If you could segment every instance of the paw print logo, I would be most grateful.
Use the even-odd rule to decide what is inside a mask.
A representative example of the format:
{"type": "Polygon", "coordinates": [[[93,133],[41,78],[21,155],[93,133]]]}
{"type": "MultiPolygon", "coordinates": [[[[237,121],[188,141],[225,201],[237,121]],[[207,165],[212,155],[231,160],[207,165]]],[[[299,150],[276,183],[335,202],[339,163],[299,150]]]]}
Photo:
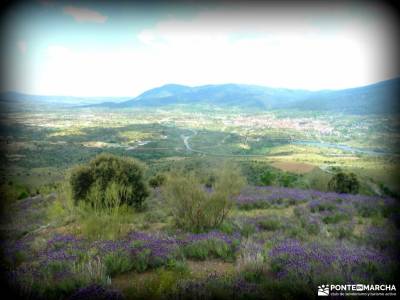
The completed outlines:
{"type": "Polygon", "coordinates": [[[322,286],[318,286],[318,296],[328,296],[329,294],[329,285],[320,285],[322,286]]]}

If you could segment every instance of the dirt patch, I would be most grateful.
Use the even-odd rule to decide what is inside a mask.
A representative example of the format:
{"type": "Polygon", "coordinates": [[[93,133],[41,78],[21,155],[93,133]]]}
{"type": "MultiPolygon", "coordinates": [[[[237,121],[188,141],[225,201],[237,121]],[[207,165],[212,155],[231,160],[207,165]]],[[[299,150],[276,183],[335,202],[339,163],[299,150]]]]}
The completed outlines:
{"type": "MultiPolygon", "coordinates": [[[[196,261],[188,260],[187,262],[189,270],[188,278],[202,278],[206,277],[209,273],[215,273],[218,275],[231,274],[235,271],[235,267],[234,263],[230,263],[216,260],[200,261],[196,261]]],[[[140,273],[134,272],[134,271],[119,275],[113,278],[112,279],[112,286],[120,290],[127,290],[135,286],[138,287],[143,287],[147,284],[153,280],[156,280],[159,275],[156,270],[151,270],[146,272],[140,273]]]]}
{"type": "Polygon", "coordinates": [[[305,163],[293,162],[276,162],[272,163],[272,167],[273,166],[280,169],[284,171],[287,171],[295,173],[302,174],[310,172],[314,169],[316,168],[316,166],[309,164],[305,163]]]}
{"type": "Polygon", "coordinates": [[[153,271],[149,271],[142,273],[130,272],[123,274],[121,274],[113,278],[112,279],[112,285],[113,287],[118,289],[119,290],[126,290],[134,286],[142,286],[147,282],[157,277],[157,273],[153,271]]]}
{"type": "Polygon", "coordinates": [[[215,273],[219,275],[230,274],[234,272],[235,268],[233,263],[226,262],[214,260],[209,260],[207,261],[187,261],[190,272],[190,275],[194,277],[204,277],[211,273],[215,273]]]}

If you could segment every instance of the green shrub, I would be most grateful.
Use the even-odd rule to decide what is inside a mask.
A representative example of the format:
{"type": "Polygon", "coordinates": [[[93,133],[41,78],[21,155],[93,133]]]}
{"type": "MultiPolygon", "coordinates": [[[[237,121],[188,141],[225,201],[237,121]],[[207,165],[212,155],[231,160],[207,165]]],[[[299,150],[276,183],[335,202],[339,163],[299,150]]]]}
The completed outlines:
{"type": "Polygon", "coordinates": [[[261,265],[261,266],[252,265],[248,265],[247,267],[241,270],[241,276],[248,282],[257,283],[261,283],[265,278],[266,277],[265,266],[261,265]]]}
{"type": "Polygon", "coordinates": [[[357,177],[354,173],[350,173],[348,174],[343,172],[339,172],[332,177],[328,184],[328,188],[329,190],[334,191],[338,193],[346,193],[357,194],[360,188],[360,184],[357,177]]]}
{"type": "Polygon", "coordinates": [[[50,205],[47,212],[48,214],[48,218],[51,220],[63,219],[66,215],[66,212],[64,208],[60,202],[59,201],[55,201],[54,203],[50,205]]]}
{"type": "Polygon", "coordinates": [[[383,183],[381,182],[380,181],[379,186],[380,190],[382,191],[384,195],[395,198],[400,198],[400,195],[397,193],[393,191],[383,183]]]}
{"type": "Polygon", "coordinates": [[[138,248],[143,246],[144,244],[144,242],[139,240],[135,240],[131,242],[130,245],[132,248],[138,248]]]}
{"type": "Polygon", "coordinates": [[[305,222],[307,223],[302,223],[303,228],[307,231],[308,234],[315,235],[319,234],[321,230],[320,224],[316,222],[305,222]]]}
{"type": "Polygon", "coordinates": [[[82,202],[77,209],[77,220],[80,225],[79,229],[82,234],[91,240],[104,239],[109,239],[114,240],[125,236],[128,232],[134,215],[132,209],[126,205],[108,210],[93,210],[91,206],[82,202]]]}
{"type": "Polygon", "coordinates": [[[175,271],[176,272],[183,274],[185,274],[189,273],[189,268],[187,264],[186,260],[180,259],[169,259],[165,267],[166,267],[166,269],[175,271]]]}
{"type": "Polygon", "coordinates": [[[12,267],[16,267],[27,261],[27,259],[28,257],[26,252],[22,250],[18,250],[14,252],[11,258],[11,260],[7,259],[6,258],[6,262],[10,264],[12,267]]]}
{"type": "Polygon", "coordinates": [[[176,293],[177,285],[183,278],[187,275],[178,271],[166,269],[159,269],[150,276],[144,278],[143,282],[134,281],[130,287],[125,290],[125,294],[127,299],[178,299],[170,294],[176,293]]]}
{"type": "Polygon", "coordinates": [[[378,217],[380,216],[381,212],[381,208],[379,205],[373,206],[369,205],[365,205],[357,203],[356,204],[356,208],[359,215],[365,218],[378,217]]]}
{"type": "Polygon", "coordinates": [[[143,272],[150,268],[150,258],[151,250],[146,248],[147,249],[144,249],[136,255],[135,256],[133,260],[133,269],[138,272],[143,272]]]}
{"type": "Polygon", "coordinates": [[[91,173],[91,169],[87,166],[77,166],[71,171],[70,178],[70,182],[73,192],[73,197],[76,201],[87,198],[86,197],[88,192],[94,181],[93,177],[91,173]]]}
{"type": "Polygon", "coordinates": [[[199,260],[206,260],[210,255],[210,249],[209,244],[207,240],[203,240],[205,241],[199,241],[188,245],[184,247],[183,251],[186,257],[199,260]]]}
{"type": "Polygon", "coordinates": [[[55,200],[51,203],[47,209],[47,217],[49,221],[58,225],[64,224],[72,220],[75,216],[75,209],[71,193],[71,189],[69,185],[64,184],[60,186],[57,190],[57,196],[55,200]]]}
{"type": "Polygon", "coordinates": [[[222,232],[230,235],[234,233],[236,229],[236,227],[233,223],[228,221],[224,221],[219,227],[219,230],[222,232]]]}
{"type": "Polygon", "coordinates": [[[310,207],[310,211],[314,213],[316,212],[331,211],[337,210],[337,206],[335,204],[327,202],[328,203],[319,203],[318,205],[310,207]]]}
{"type": "Polygon", "coordinates": [[[228,166],[224,168],[216,174],[216,180],[214,186],[214,190],[211,192],[206,191],[198,179],[193,172],[186,175],[180,174],[172,174],[168,179],[163,191],[171,209],[171,212],[177,227],[195,232],[199,232],[219,227],[228,215],[233,205],[232,197],[238,194],[244,184],[244,179],[239,173],[237,169],[228,166]]]}
{"type": "Polygon", "coordinates": [[[107,270],[107,274],[110,276],[127,272],[133,269],[134,265],[132,260],[129,255],[129,254],[123,251],[117,251],[108,254],[105,256],[104,261],[107,270]]]}
{"type": "Polygon", "coordinates": [[[53,275],[66,270],[70,269],[70,265],[69,263],[65,261],[53,260],[54,261],[49,261],[42,271],[48,275],[50,277],[54,276],[53,275]]]}
{"type": "Polygon", "coordinates": [[[158,174],[149,179],[149,185],[153,188],[159,187],[163,185],[164,184],[166,180],[166,176],[163,174],[158,174]]]}
{"type": "Polygon", "coordinates": [[[275,217],[268,217],[264,219],[260,221],[259,220],[259,225],[262,229],[270,231],[274,231],[280,229],[282,226],[282,224],[279,218],[275,217]]]}
{"type": "Polygon", "coordinates": [[[163,222],[165,221],[167,217],[166,213],[162,210],[158,209],[154,210],[151,210],[147,212],[144,216],[144,220],[151,223],[163,222]]]}
{"type": "Polygon", "coordinates": [[[293,187],[295,186],[295,182],[298,180],[298,175],[292,173],[286,172],[284,173],[282,173],[279,177],[279,182],[280,186],[287,187],[293,187]]]}
{"type": "Polygon", "coordinates": [[[157,278],[158,280],[155,291],[154,291],[157,296],[162,297],[171,293],[176,289],[176,286],[179,281],[182,277],[182,273],[176,272],[169,270],[164,270],[162,269],[157,272],[157,278]]]}
{"type": "Polygon", "coordinates": [[[244,237],[248,237],[252,235],[256,232],[256,227],[255,225],[251,223],[246,222],[242,224],[241,224],[240,228],[240,232],[244,237]]]}
{"type": "Polygon", "coordinates": [[[325,224],[335,224],[345,220],[349,219],[349,215],[348,214],[336,212],[329,215],[323,217],[322,219],[325,224]]]}
{"type": "Polygon", "coordinates": [[[354,227],[350,224],[346,224],[338,226],[337,226],[332,229],[332,234],[335,238],[340,239],[349,239],[354,236],[353,235],[354,227]]]}
{"type": "Polygon", "coordinates": [[[5,205],[13,203],[16,200],[20,200],[29,197],[30,193],[28,188],[26,186],[18,184],[13,184],[11,181],[11,184],[1,184],[0,187],[0,192],[2,196],[2,201],[0,205],[5,205]]]}
{"type": "Polygon", "coordinates": [[[285,227],[285,232],[287,236],[292,238],[302,240],[306,240],[308,236],[308,234],[305,229],[300,226],[300,224],[295,223],[297,224],[289,224],[286,229],[285,227]]]}
{"type": "Polygon", "coordinates": [[[230,245],[223,241],[218,239],[209,239],[205,240],[200,240],[185,246],[183,249],[183,252],[186,257],[199,260],[205,260],[209,258],[220,258],[226,261],[230,261],[234,260],[235,247],[234,245],[230,245]]]}
{"type": "Polygon", "coordinates": [[[137,207],[141,207],[143,202],[148,195],[148,191],[144,182],[143,175],[143,167],[141,163],[131,158],[123,158],[109,154],[100,154],[86,165],[74,167],[71,172],[69,181],[72,188],[72,196],[76,203],[80,201],[88,202],[95,207],[104,207],[115,206],[124,204],[133,205],[137,207]]]}
{"type": "Polygon", "coordinates": [[[18,199],[18,200],[23,199],[29,197],[29,193],[27,191],[23,191],[19,194],[18,199]]]}
{"type": "Polygon", "coordinates": [[[260,180],[262,184],[263,185],[268,186],[273,184],[276,178],[276,174],[269,170],[267,170],[260,176],[260,180]]]}

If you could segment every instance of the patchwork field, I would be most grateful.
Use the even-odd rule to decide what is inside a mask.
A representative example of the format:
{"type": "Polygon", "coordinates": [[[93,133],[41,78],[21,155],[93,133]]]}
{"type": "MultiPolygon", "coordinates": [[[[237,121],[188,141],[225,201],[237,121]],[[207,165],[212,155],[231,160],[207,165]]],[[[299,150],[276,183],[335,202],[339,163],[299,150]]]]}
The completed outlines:
{"type": "MultiPolygon", "coordinates": [[[[391,118],[339,115],[333,118],[322,113],[310,115],[305,112],[293,116],[282,112],[254,113],[243,114],[233,111],[203,110],[199,109],[194,112],[178,108],[147,110],[134,110],[130,109],[109,111],[101,109],[76,109],[73,113],[68,109],[51,110],[44,113],[40,111],[16,112],[7,115],[2,121],[2,129],[5,134],[1,140],[2,147],[8,150],[3,166],[16,181],[21,174],[26,174],[20,181],[32,188],[40,186],[40,176],[31,169],[47,168],[62,173],[75,164],[85,162],[98,153],[105,152],[134,157],[151,163],[176,157],[203,157],[207,159],[218,156],[224,159],[268,161],[281,170],[297,173],[306,173],[312,170],[312,166],[326,170],[332,167],[338,167],[355,171],[359,176],[365,176],[388,185],[390,189],[398,190],[396,171],[399,165],[398,160],[397,146],[399,139],[396,133],[397,123],[395,117],[391,118]],[[183,143],[186,135],[189,148],[183,143]]],[[[47,182],[44,170],[43,184],[47,182]]]]}
{"type": "Polygon", "coordinates": [[[301,173],[307,173],[313,170],[316,166],[310,164],[291,162],[276,162],[271,164],[273,166],[284,171],[288,171],[290,172],[303,174],[301,173]]]}

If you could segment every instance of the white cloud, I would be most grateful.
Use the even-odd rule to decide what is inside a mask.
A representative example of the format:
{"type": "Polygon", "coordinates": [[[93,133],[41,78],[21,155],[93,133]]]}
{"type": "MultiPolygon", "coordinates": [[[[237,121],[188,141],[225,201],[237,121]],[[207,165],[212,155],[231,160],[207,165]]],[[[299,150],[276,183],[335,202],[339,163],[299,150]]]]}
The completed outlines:
{"type": "Polygon", "coordinates": [[[147,45],[152,44],[155,38],[154,35],[151,30],[144,30],[140,32],[137,37],[139,40],[141,42],[147,45]]]}
{"type": "Polygon", "coordinates": [[[297,88],[319,89],[324,88],[343,88],[373,82],[377,67],[372,58],[375,48],[362,40],[365,34],[356,25],[351,30],[335,31],[323,36],[319,27],[313,27],[310,23],[293,20],[287,24],[287,19],[281,20],[276,17],[262,19],[253,14],[253,18],[240,21],[235,14],[218,19],[221,15],[215,12],[202,14],[190,21],[184,21],[171,19],[158,23],[155,28],[143,30],[138,37],[155,56],[148,55],[144,58],[149,61],[156,57],[159,62],[159,70],[169,69],[164,81],[189,82],[201,84],[224,82],[235,82],[297,88]]]}
{"type": "MultiPolygon", "coordinates": [[[[30,87],[25,89],[37,94],[56,94],[87,96],[93,95],[116,96],[134,96],[148,89],[167,83],[177,83],[191,85],[214,84],[231,82],[306,89],[342,88],[365,85],[395,76],[387,64],[390,60],[388,56],[387,29],[382,22],[368,20],[350,15],[332,18],[328,15],[315,14],[308,12],[284,14],[266,10],[253,11],[249,14],[241,11],[224,9],[223,13],[219,11],[203,11],[193,18],[184,20],[171,17],[157,23],[154,27],[144,28],[137,36],[137,43],[132,45],[130,40],[123,44],[111,45],[106,48],[89,48],[59,45],[49,45],[45,56],[31,76],[30,87]]],[[[99,18],[96,14],[80,12],[74,16],[79,21],[105,21],[107,17],[99,18]]],[[[340,14],[332,10],[332,15],[340,14]]]]}

